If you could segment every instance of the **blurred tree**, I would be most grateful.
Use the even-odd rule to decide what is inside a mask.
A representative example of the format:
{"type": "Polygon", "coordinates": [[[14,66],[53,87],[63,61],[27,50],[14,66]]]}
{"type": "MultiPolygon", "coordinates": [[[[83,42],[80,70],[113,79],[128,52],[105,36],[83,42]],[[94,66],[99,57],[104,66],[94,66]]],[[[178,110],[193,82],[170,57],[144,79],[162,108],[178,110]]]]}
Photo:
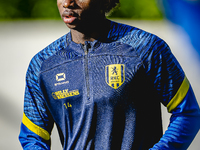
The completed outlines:
{"type": "Polygon", "coordinates": [[[15,6],[18,5],[19,1],[20,0],[11,1],[13,0],[5,0],[7,1],[3,0],[0,0],[0,18],[16,18],[14,17],[20,16],[20,10],[17,10],[19,9],[15,6]]]}
{"type": "Polygon", "coordinates": [[[31,12],[35,2],[35,0],[13,0],[15,1],[11,0],[0,0],[0,18],[30,18],[31,16],[31,12]]]}
{"type": "Polygon", "coordinates": [[[19,11],[20,9],[21,15],[18,17],[23,18],[31,18],[32,16],[32,10],[35,4],[38,0],[18,0],[18,4],[16,6],[19,11]]]}
{"type": "Polygon", "coordinates": [[[120,6],[111,13],[110,17],[128,18],[137,19],[158,19],[162,18],[162,14],[160,10],[158,8],[157,4],[157,0],[120,0],[120,6]]]}
{"type": "MultiPolygon", "coordinates": [[[[60,18],[59,13],[57,9],[56,0],[0,0],[0,18],[6,18],[4,19],[11,18],[60,18]]],[[[123,0],[119,1],[121,2],[120,6],[116,9],[110,15],[110,17],[126,18],[137,19],[157,19],[162,17],[162,15],[157,6],[156,1],[158,0],[123,0]]]]}
{"type": "Polygon", "coordinates": [[[57,1],[55,0],[37,0],[37,1],[34,6],[32,10],[31,17],[38,18],[59,18],[60,16],[59,12],[57,8],[57,1]]]}
{"type": "Polygon", "coordinates": [[[14,1],[10,0],[0,0],[0,18],[10,19],[13,18],[58,18],[59,16],[58,10],[57,9],[56,0],[17,0],[14,1]]]}

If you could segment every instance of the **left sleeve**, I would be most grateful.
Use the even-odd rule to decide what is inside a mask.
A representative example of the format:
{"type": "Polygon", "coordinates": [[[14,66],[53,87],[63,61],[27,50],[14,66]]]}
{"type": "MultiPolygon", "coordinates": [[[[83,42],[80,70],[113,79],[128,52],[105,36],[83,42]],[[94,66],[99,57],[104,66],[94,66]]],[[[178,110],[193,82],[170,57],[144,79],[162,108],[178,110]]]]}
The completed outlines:
{"type": "Polygon", "coordinates": [[[53,118],[45,102],[45,98],[40,87],[39,80],[39,76],[40,68],[38,64],[38,59],[33,58],[28,68],[26,76],[26,84],[24,100],[24,110],[23,117],[20,130],[19,139],[20,142],[24,150],[34,150],[32,149],[41,150],[50,150],[51,140],[51,132],[53,128],[54,122],[53,118]]]}
{"type": "Polygon", "coordinates": [[[146,65],[146,72],[153,84],[156,92],[161,102],[167,107],[168,111],[171,115],[170,122],[167,130],[162,137],[158,143],[153,146],[150,150],[186,150],[189,146],[193,140],[199,130],[200,126],[200,112],[198,104],[195,97],[191,86],[181,67],[175,57],[174,57],[166,43],[162,40],[158,39],[153,45],[151,50],[146,55],[145,63],[146,65]]]}

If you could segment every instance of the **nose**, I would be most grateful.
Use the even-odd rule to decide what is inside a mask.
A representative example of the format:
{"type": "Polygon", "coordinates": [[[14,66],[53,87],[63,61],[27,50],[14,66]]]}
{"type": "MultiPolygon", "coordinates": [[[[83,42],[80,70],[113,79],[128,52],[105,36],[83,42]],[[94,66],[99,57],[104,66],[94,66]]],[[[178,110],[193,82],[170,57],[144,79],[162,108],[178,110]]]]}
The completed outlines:
{"type": "Polygon", "coordinates": [[[74,5],[74,0],[64,0],[63,2],[63,6],[64,8],[73,7],[74,5]]]}

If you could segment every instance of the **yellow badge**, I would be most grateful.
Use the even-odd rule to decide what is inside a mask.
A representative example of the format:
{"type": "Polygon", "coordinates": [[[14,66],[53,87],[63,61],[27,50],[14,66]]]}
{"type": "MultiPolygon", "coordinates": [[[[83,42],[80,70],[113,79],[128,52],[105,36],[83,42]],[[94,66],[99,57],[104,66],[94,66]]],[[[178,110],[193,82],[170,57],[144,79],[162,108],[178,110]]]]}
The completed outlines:
{"type": "Polygon", "coordinates": [[[115,89],[119,88],[124,82],[125,80],[125,66],[122,64],[110,64],[112,65],[107,65],[105,68],[105,79],[107,84],[111,87],[115,89]]]}

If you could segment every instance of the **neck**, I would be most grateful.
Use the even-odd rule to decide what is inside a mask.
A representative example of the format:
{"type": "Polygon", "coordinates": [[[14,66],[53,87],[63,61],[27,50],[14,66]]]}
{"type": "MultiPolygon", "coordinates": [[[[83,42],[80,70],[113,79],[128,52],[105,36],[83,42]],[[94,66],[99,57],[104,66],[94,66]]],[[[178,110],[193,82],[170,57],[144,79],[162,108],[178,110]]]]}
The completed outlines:
{"type": "Polygon", "coordinates": [[[72,39],[75,43],[78,43],[85,44],[85,41],[91,41],[98,40],[104,42],[106,40],[109,30],[110,25],[110,21],[105,18],[100,21],[94,21],[91,23],[84,26],[82,26],[82,28],[78,30],[75,29],[71,29],[71,33],[72,39]]]}

